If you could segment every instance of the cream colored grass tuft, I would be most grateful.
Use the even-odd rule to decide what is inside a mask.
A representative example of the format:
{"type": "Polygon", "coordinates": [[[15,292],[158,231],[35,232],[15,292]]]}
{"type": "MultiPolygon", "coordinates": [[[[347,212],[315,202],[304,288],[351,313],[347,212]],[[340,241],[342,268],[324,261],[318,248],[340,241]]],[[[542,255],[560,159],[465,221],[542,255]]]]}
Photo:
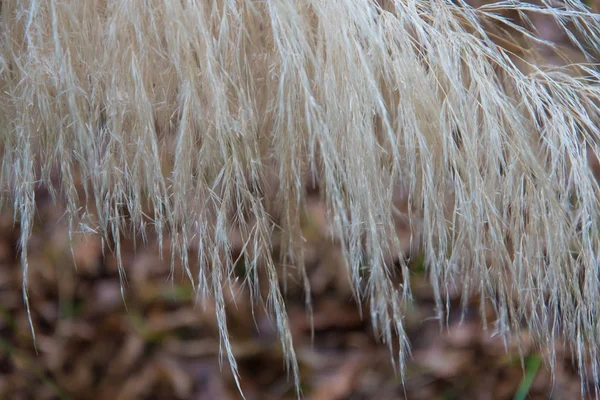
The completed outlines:
{"type": "Polygon", "coordinates": [[[600,76],[592,62],[600,49],[600,20],[575,1],[537,6],[511,1],[473,8],[461,2],[409,0],[3,0],[0,31],[0,145],[2,156],[0,179],[4,207],[13,207],[21,230],[23,290],[27,301],[27,244],[35,211],[34,189],[41,184],[57,190],[73,232],[83,227],[99,232],[114,245],[121,271],[120,235],[147,233],[153,228],[161,242],[167,234],[176,238],[176,252],[201,295],[214,297],[224,351],[235,374],[237,368],[228,339],[224,291],[234,277],[231,238],[234,231],[242,236],[253,302],[259,298],[259,284],[269,289],[265,305],[274,316],[291,372],[298,383],[298,370],[280,283],[282,264],[293,265],[310,296],[304,265],[300,222],[307,189],[317,182],[327,206],[331,225],[341,246],[357,298],[369,303],[373,323],[391,349],[398,334],[400,371],[409,347],[403,331],[403,311],[410,298],[408,265],[393,268],[389,260],[406,260],[393,223],[395,187],[402,186],[409,192],[409,212],[435,291],[442,319],[449,287],[457,287],[465,298],[477,292],[497,306],[499,334],[528,327],[541,345],[563,337],[583,364],[590,360],[597,378],[600,356],[600,190],[588,165],[588,157],[599,155],[600,76]],[[536,14],[552,18],[566,31],[570,44],[590,61],[562,69],[545,66],[538,49],[554,50],[554,45],[539,40],[528,20],[536,14]],[[275,222],[283,234],[282,260],[272,258],[272,237],[275,222]],[[85,200],[75,188],[79,176],[85,187],[85,200]],[[268,187],[271,175],[277,175],[277,187],[268,187]],[[198,260],[187,259],[192,247],[198,260]],[[199,274],[191,275],[197,261],[199,274]]]}

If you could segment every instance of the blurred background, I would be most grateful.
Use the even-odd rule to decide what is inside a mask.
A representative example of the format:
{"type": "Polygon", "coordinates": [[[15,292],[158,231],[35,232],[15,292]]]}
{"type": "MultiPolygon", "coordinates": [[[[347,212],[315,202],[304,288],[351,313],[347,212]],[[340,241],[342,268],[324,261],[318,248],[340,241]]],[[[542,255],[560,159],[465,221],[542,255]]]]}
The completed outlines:
{"type": "MultiPolygon", "coordinates": [[[[60,208],[52,204],[48,195],[41,190],[36,195],[39,211],[30,245],[30,299],[37,341],[35,349],[21,291],[22,275],[18,253],[18,226],[13,226],[11,213],[0,215],[0,399],[240,399],[227,359],[220,357],[219,336],[211,300],[202,305],[179,264],[171,271],[168,256],[161,262],[153,237],[146,246],[127,239],[123,242],[123,260],[127,275],[122,296],[116,258],[106,248],[104,252],[98,235],[76,234],[71,252],[67,225],[60,208]]],[[[312,287],[314,334],[313,340],[301,288],[290,272],[286,300],[300,369],[303,395],[310,399],[574,399],[580,397],[580,378],[569,354],[559,348],[554,382],[539,350],[528,345],[527,331],[522,331],[522,359],[516,346],[492,335],[493,325],[484,328],[479,311],[480,299],[473,298],[463,315],[457,297],[452,298],[451,313],[444,328],[436,318],[434,299],[421,260],[415,255],[411,263],[414,304],[404,318],[412,349],[402,380],[393,367],[389,350],[381,344],[371,328],[368,309],[355,303],[338,247],[327,238],[323,204],[316,198],[310,200],[304,221],[308,272],[312,287]]],[[[228,290],[228,324],[246,399],[296,399],[293,380],[288,377],[274,325],[260,307],[251,308],[243,281],[243,265],[239,266],[239,285],[228,290]]]]}

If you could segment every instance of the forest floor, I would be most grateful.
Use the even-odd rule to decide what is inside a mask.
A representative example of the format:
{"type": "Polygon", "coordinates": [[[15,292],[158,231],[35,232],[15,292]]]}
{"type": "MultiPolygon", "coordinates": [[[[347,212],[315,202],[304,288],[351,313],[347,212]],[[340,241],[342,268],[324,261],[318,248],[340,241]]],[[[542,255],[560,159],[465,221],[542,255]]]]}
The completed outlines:
{"type": "MultiPolygon", "coordinates": [[[[38,196],[39,214],[30,243],[30,299],[37,341],[36,353],[21,292],[22,275],[18,254],[18,227],[13,227],[11,214],[0,215],[0,399],[240,399],[226,357],[220,361],[219,336],[212,304],[207,302],[204,308],[197,300],[196,293],[178,265],[170,279],[170,262],[159,260],[154,242],[134,248],[132,240],[123,242],[123,260],[128,277],[122,296],[116,258],[107,250],[104,255],[99,236],[76,234],[72,254],[67,227],[60,211],[42,195],[38,196]]],[[[361,310],[353,298],[338,246],[324,238],[325,226],[323,205],[316,200],[309,203],[305,230],[308,273],[312,286],[314,340],[300,287],[291,283],[286,296],[290,323],[299,362],[303,395],[309,399],[580,399],[580,379],[570,354],[559,349],[554,381],[539,351],[528,345],[527,331],[522,332],[522,359],[516,346],[493,336],[493,314],[486,330],[480,316],[478,298],[461,314],[458,297],[453,299],[447,326],[436,319],[434,296],[419,258],[411,262],[411,281],[414,303],[405,316],[405,326],[412,350],[402,380],[393,367],[388,348],[380,343],[371,326],[367,307],[361,310]]],[[[296,399],[293,381],[286,374],[281,348],[272,322],[258,306],[254,317],[243,287],[232,288],[228,302],[228,324],[241,376],[242,389],[247,399],[296,399]]]]}

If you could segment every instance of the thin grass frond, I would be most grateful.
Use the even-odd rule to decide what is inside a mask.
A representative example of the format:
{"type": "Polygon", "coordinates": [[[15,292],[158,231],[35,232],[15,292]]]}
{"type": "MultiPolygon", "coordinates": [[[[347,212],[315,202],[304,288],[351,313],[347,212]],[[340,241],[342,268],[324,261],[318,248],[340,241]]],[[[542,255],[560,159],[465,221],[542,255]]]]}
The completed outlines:
{"type": "Polygon", "coordinates": [[[102,234],[116,254],[125,281],[119,245],[121,235],[144,235],[153,226],[161,246],[166,234],[174,238],[173,261],[179,258],[201,297],[214,297],[223,350],[236,375],[236,363],[229,341],[224,290],[235,276],[231,237],[241,233],[252,301],[261,301],[261,286],[268,288],[264,304],[272,314],[295,382],[299,377],[280,280],[288,271],[279,265],[294,265],[311,303],[304,261],[301,223],[307,188],[318,182],[335,238],[339,241],[357,300],[368,302],[374,327],[392,350],[398,337],[400,372],[408,351],[402,315],[410,296],[410,273],[404,261],[397,269],[390,260],[406,260],[394,224],[393,190],[400,185],[409,191],[409,215],[434,288],[442,320],[449,286],[457,286],[465,298],[476,292],[493,301],[498,313],[500,334],[528,327],[541,345],[563,337],[578,354],[581,366],[591,361],[596,380],[600,356],[600,284],[598,274],[600,251],[600,191],[587,158],[600,156],[600,77],[594,64],[600,51],[600,20],[579,2],[533,5],[511,0],[473,8],[461,1],[381,0],[271,0],[260,2],[245,0],[6,0],[1,2],[0,49],[0,133],[2,205],[12,207],[20,224],[24,296],[27,301],[27,244],[35,211],[35,188],[42,183],[64,203],[70,227],[85,226],[102,234]],[[537,14],[552,19],[581,58],[567,67],[553,66],[539,49],[549,49],[567,59],[561,49],[540,37],[531,18],[537,14]],[[273,259],[273,227],[281,231],[281,259],[273,259]],[[198,262],[198,276],[192,276],[193,262],[198,262]],[[193,247],[198,260],[187,259],[193,247]],[[85,193],[76,191],[79,178],[85,193]]]}

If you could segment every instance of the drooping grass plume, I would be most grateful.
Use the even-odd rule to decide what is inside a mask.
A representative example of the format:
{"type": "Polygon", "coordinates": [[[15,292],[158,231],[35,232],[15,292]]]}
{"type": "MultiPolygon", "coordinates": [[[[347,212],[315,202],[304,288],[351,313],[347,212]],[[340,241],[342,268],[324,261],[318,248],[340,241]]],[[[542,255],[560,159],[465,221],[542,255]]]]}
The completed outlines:
{"type": "Polygon", "coordinates": [[[462,1],[374,0],[3,0],[0,31],[0,132],[2,205],[12,208],[20,225],[24,296],[27,301],[27,243],[35,213],[35,187],[43,184],[63,203],[72,233],[84,227],[102,234],[117,256],[124,280],[127,272],[120,258],[120,237],[125,234],[146,235],[153,230],[161,243],[168,234],[175,244],[172,258],[179,258],[201,296],[213,296],[223,347],[235,374],[236,364],[229,343],[224,292],[234,277],[233,233],[241,235],[251,301],[262,302],[273,314],[290,369],[297,382],[298,372],[280,280],[284,273],[298,274],[310,299],[303,254],[301,220],[307,189],[316,183],[326,203],[332,230],[341,247],[357,299],[368,302],[375,327],[391,350],[398,336],[400,371],[409,347],[403,332],[403,311],[410,298],[410,272],[394,224],[394,194],[399,186],[409,194],[408,218],[413,228],[413,241],[422,249],[442,319],[449,289],[460,289],[464,299],[477,292],[496,306],[500,334],[528,327],[540,344],[563,338],[577,354],[581,366],[590,361],[597,378],[600,354],[600,216],[599,187],[588,165],[600,152],[600,75],[593,64],[600,49],[600,20],[579,2],[536,5],[507,1],[473,8],[462,1]],[[568,53],[540,37],[530,19],[537,14],[553,20],[566,34],[565,48],[580,55],[578,64],[556,67],[549,62],[568,53]],[[281,259],[273,258],[273,230],[278,230],[281,259]],[[260,297],[260,287],[267,287],[268,296],[260,297]]]}

